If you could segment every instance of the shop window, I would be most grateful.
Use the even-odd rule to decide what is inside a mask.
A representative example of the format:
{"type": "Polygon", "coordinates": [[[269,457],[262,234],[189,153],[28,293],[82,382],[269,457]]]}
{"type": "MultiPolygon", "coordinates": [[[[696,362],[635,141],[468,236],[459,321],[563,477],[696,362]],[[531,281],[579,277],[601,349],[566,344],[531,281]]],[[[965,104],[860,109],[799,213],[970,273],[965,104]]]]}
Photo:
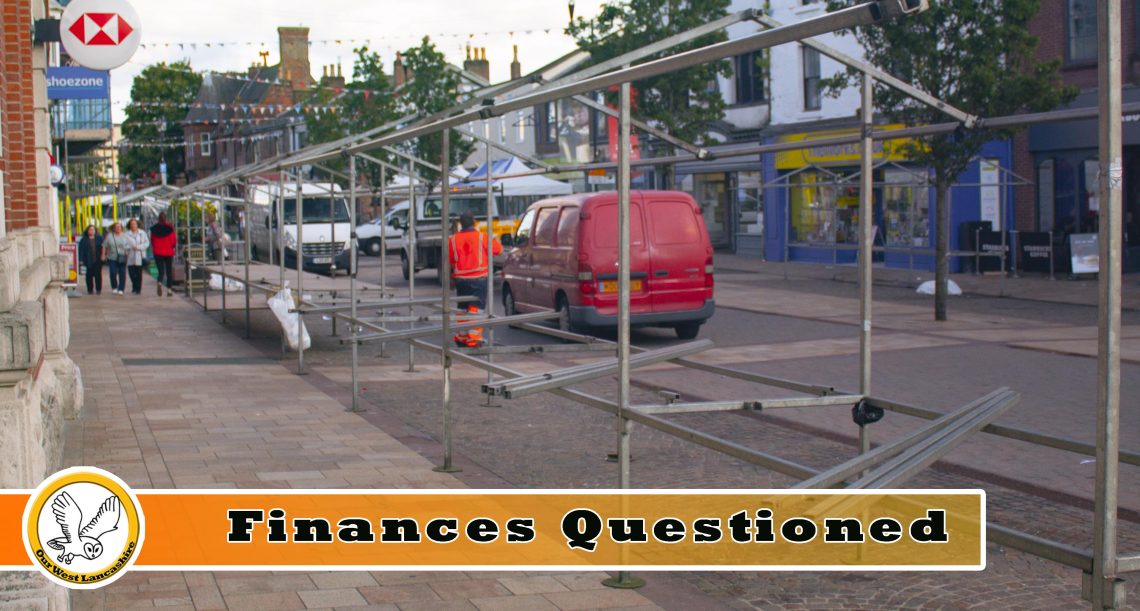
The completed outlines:
{"type": "Polygon", "coordinates": [[[753,103],[766,101],[766,84],[765,53],[761,50],[734,57],[735,69],[735,80],[736,104],[742,104],[753,103]]]}
{"type": "Polygon", "coordinates": [[[819,110],[821,106],[820,77],[820,54],[814,49],[807,47],[802,47],[803,79],[803,90],[804,110],[819,110]]]}
{"type": "Polygon", "coordinates": [[[1037,193],[1038,197],[1037,210],[1037,231],[1049,232],[1054,230],[1055,182],[1055,163],[1053,159],[1048,159],[1039,163],[1037,170],[1037,193]]]}
{"type": "Polygon", "coordinates": [[[738,233],[758,235],[763,233],[764,215],[762,177],[760,172],[739,172],[737,182],[738,224],[738,233]]]}
{"type": "Polygon", "coordinates": [[[789,181],[791,217],[791,241],[810,244],[857,243],[857,236],[854,230],[857,226],[858,194],[856,188],[848,187],[841,192],[833,175],[814,170],[806,170],[791,177],[789,181]]]}
{"type": "Polygon", "coordinates": [[[728,205],[729,188],[727,174],[723,173],[709,173],[693,175],[693,195],[700,206],[711,241],[714,246],[727,246],[729,242],[728,205]]]}
{"type": "Polygon", "coordinates": [[[1067,57],[1068,61],[1073,63],[1088,62],[1095,62],[1097,58],[1097,13],[1095,0],[1066,0],[1066,15],[1067,57]]]}
{"type": "Polygon", "coordinates": [[[929,185],[922,174],[900,169],[885,169],[883,173],[883,184],[882,191],[884,232],[887,246],[925,248],[930,246],[929,226],[930,227],[929,185]]]}

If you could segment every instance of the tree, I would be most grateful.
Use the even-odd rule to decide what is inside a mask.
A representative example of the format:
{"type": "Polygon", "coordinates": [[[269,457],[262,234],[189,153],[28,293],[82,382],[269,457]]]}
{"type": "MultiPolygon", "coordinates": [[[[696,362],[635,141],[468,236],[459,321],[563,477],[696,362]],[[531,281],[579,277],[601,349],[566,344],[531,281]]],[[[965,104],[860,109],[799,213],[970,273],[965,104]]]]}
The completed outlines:
{"type": "MultiPolygon", "coordinates": [[[[566,32],[575,38],[580,49],[589,53],[596,64],[725,16],[731,0],[614,0],[604,5],[596,17],[590,20],[580,17],[569,25],[566,32]]],[[[730,76],[731,64],[725,60],[684,69],[633,83],[636,94],[635,106],[640,119],[646,119],[670,134],[689,142],[705,142],[709,125],[723,117],[725,104],[717,89],[709,86],[720,76],[730,76]]],[[[728,35],[722,30],[696,39],[655,56],[660,57],[726,40],[728,35]]]]}
{"type": "Polygon", "coordinates": [[[184,174],[185,158],[181,145],[184,141],[183,123],[189,107],[197,97],[202,81],[201,74],[194,72],[186,59],[168,65],[164,62],[146,67],[132,82],[131,101],[125,109],[126,117],[122,125],[123,138],[129,143],[166,145],[170,144],[176,146],[128,146],[119,156],[119,173],[125,177],[138,178],[158,173],[162,160],[167,163],[168,177],[184,174]]]}
{"type": "MultiPolygon", "coordinates": [[[[1029,21],[1037,14],[1040,0],[1003,0],[999,2],[979,2],[975,0],[939,0],[921,15],[857,29],[854,34],[871,63],[962,110],[982,118],[1049,110],[1074,98],[1076,90],[1062,86],[1058,73],[1059,61],[1039,62],[1034,55],[1038,41],[1028,30],[1029,21]]],[[[950,188],[987,141],[1010,138],[1016,130],[987,128],[983,125],[969,130],[964,126],[954,133],[925,137],[908,147],[909,158],[932,169],[936,194],[936,275],[935,320],[947,320],[950,218],[950,188]]],[[[945,122],[948,116],[891,88],[875,86],[875,108],[892,122],[917,125],[945,122]]],[[[824,84],[833,92],[854,83],[858,72],[851,69],[824,84]]],[[[856,0],[829,0],[831,10],[854,4],[856,0]]]]}
{"type": "MultiPolygon", "coordinates": [[[[311,116],[306,122],[311,143],[317,144],[336,140],[380,126],[397,118],[397,108],[379,54],[371,51],[365,46],[354,50],[356,56],[353,69],[353,80],[346,84],[344,91],[336,91],[325,88],[316,91],[309,103],[320,106],[333,106],[335,112],[311,116]]],[[[380,169],[373,164],[358,164],[358,173],[368,176],[368,184],[378,185],[380,180],[380,169]]],[[[337,159],[326,162],[331,168],[343,171],[346,165],[344,161],[337,159]]],[[[388,161],[388,155],[383,151],[375,151],[372,155],[388,161]]]]}
{"type": "MultiPolygon", "coordinates": [[[[447,62],[444,56],[425,35],[419,46],[403,51],[403,61],[410,78],[396,93],[403,112],[414,112],[424,116],[440,112],[456,104],[460,98],[460,76],[447,62]]],[[[441,159],[442,134],[437,132],[417,139],[412,143],[410,152],[420,159],[439,164],[441,159]]],[[[470,155],[474,147],[471,142],[452,133],[450,138],[449,155],[450,163],[454,168],[470,155]]],[[[433,182],[439,177],[437,172],[420,167],[418,172],[428,180],[433,182]]]]}

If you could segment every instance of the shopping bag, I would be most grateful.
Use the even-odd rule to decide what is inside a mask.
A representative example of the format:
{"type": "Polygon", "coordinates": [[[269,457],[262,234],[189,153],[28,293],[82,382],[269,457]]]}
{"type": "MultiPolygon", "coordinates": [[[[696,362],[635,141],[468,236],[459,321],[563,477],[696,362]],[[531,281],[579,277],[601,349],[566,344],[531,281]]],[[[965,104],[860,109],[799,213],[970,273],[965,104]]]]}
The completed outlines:
{"type": "Polygon", "coordinates": [[[291,291],[286,283],[285,287],[268,300],[268,306],[280,323],[290,349],[298,351],[298,345],[307,350],[311,347],[311,338],[298,312],[290,312],[293,306],[293,300],[291,291]]]}

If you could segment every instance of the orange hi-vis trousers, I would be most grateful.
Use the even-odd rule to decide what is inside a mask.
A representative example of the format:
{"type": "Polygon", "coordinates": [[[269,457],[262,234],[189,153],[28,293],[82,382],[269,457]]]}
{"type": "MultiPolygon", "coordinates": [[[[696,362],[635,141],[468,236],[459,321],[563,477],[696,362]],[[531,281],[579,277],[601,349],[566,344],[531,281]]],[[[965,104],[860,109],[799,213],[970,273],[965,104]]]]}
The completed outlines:
{"type": "MultiPolygon", "coordinates": [[[[480,347],[484,344],[484,340],[482,327],[476,327],[469,330],[456,333],[453,338],[458,347],[480,347]]],[[[469,305],[467,308],[467,314],[473,318],[458,317],[456,322],[463,323],[472,320],[482,314],[479,308],[475,305],[469,305]]]]}

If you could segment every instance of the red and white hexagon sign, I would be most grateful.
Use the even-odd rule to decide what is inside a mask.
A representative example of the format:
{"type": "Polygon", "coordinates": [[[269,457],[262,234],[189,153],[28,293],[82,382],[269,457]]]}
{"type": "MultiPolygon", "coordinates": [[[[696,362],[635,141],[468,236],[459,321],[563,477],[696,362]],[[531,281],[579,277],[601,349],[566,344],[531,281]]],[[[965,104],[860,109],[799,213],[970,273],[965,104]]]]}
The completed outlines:
{"type": "Polygon", "coordinates": [[[137,51],[141,38],[141,24],[138,14],[126,0],[72,0],[65,9],[61,21],[61,36],[64,47],[69,55],[82,66],[98,70],[109,70],[124,64],[137,51]]]}

